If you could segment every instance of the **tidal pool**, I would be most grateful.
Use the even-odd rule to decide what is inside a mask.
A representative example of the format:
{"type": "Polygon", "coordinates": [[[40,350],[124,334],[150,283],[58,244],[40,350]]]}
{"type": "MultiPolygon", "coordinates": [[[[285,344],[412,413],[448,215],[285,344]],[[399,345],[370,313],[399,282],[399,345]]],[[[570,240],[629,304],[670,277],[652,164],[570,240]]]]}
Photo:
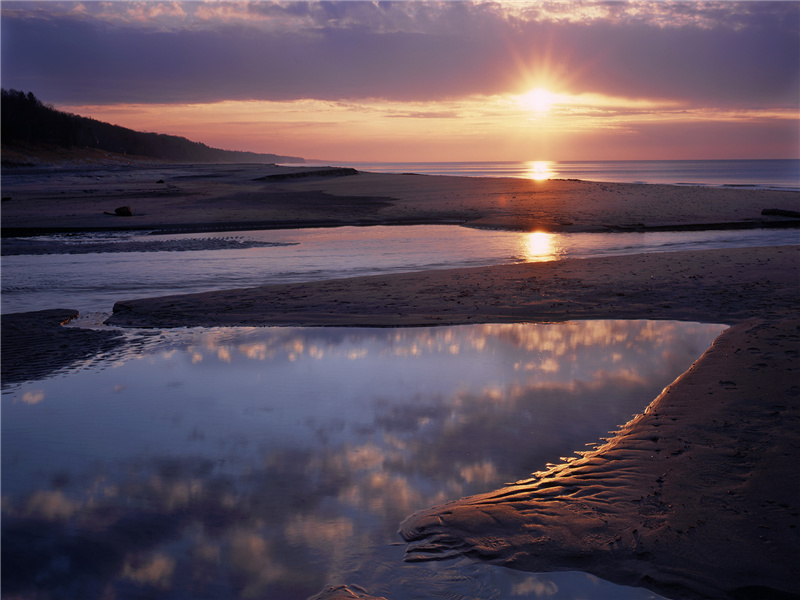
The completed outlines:
{"type": "Polygon", "coordinates": [[[329,328],[224,328],[132,332],[126,348],[107,359],[42,380],[9,387],[2,395],[2,539],[3,593],[16,597],[100,598],[105,597],[190,598],[309,598],[327,585],[354,584],[385,598],[659,598],[647,590],[617,586],[582,573],[529,574],[462,560],[420,565],[403,563],[404,546],[396,532],[400,521],[418,509],[513,482],[586,448],[642,410],[707,348],[725,326],[691,323],[640,321],[587,321],[562,324],[505,324],[403,329],[329,328]]]}

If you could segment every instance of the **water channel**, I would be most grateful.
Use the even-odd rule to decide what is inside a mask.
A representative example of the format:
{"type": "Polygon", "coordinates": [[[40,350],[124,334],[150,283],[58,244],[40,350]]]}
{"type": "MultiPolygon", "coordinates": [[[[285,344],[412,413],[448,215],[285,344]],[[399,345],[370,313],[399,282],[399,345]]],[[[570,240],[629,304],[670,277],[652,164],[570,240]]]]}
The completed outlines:
{"type": "Polygon", "coordinates": [[[419,226],[353,227],[201,234],[146,235],[140,234],[88,234],[7,240],[3,241],[2,274],[2,313],[61,307],[79,310],[81,314],[110,313],[114,302],[135,298],[365,275],[639,253],[795,244],[800,241],[798,230],[760,229],[741,231],[701,231],[697,232],[561,234],[479,230],[453,226],[419,226]]]}

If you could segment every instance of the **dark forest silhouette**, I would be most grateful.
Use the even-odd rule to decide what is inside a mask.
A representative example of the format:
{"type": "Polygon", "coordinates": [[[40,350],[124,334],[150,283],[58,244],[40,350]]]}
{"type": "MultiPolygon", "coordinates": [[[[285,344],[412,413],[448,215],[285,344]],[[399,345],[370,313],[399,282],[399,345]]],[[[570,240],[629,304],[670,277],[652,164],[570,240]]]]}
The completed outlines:
{"type": "Polygon", "coordinates": [[[3,146],[79,148],[89,148],[113,153],[181,162],[243,162],[256,163],[303,162],[302,158],[279,155],[217,149],[182,137],[163,134],[139,132],[93,119],[60,111],[40,101],[33,93],[2,89],[1,120],[1,134],[3,146]]]}

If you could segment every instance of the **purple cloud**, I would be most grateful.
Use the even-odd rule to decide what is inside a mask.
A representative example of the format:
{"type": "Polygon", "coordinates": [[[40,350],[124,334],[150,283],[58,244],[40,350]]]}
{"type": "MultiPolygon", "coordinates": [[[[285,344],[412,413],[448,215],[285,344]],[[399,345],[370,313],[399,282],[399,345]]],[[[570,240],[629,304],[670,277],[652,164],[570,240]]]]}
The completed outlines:
{"type": "Polygon", "coordinates": [[[590,92],[637,98],[664,98],[695,106],[756,108],[797,107],[800,87],[799,3],[581,3],[577,13],[572,5],[537,3],[505,11],[495,4],[326,2],[252,3],[237,14],[229,13],[239,5],[186,3],[56,5],[4,2],[2,25],[2,86],[32,91],[46,101],[63,104],[207,102],[230,99],[290,100],[304,97],[331,100],[370,98],[420,101],[519,91],[542,70],[555,75],[571,93],[590,92]]]}

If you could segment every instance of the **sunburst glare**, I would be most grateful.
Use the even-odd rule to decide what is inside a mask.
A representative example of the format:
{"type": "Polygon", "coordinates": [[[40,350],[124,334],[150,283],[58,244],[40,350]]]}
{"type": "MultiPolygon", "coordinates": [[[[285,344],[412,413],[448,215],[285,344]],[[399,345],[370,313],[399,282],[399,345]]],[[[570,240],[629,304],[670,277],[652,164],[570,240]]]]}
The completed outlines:
{"type": "Polygon", "coordinates": [[[548,112],[555,103],[560,99],[559,95],[555,94],[544,88],[539,87],[519,96],[517,100],[521,107],[534,112],[541,113],[548,112]]]}

